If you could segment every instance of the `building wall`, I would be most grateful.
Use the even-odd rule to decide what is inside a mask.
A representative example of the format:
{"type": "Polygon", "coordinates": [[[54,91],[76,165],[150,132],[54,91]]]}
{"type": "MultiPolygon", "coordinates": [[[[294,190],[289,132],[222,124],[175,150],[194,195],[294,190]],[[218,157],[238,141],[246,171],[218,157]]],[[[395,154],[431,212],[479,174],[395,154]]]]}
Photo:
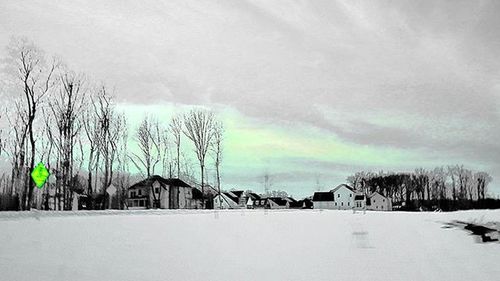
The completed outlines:
{"type": "Polygon", "coordinates": [[[390,200],[383,196],[377,193],[374,194],[374,195],[370,197],[370,201],[371,205],[367,206],[367,209],[371,210],[382,211],[391,211],[392,209],[392,203],[390,200]]]}
{"type": "Polygon", "coordinates": [[[168,188],[161,187],[160,198],[160,208],[165,209],[169,209],[169,197],[170,193],[168,188]]]}
{"type": "Polygon", "coordinates": [[[316,209],[336,209],[333,201],[313,201],[313,208],[316,209]]]}
{"type": "Polygon", "coordinates": [[[354,209],[358,210],[362,210],[365,209],[366,205],[366,199],[364,200],[355,200],[354,203],[354,209]]]}
{"type": "Polygon", "coordinates": [[[354,208],[354,192],[343,186],[334,192],[335,208],[335,209],[339,209],[343,210],[350,209],[354,208]]]}

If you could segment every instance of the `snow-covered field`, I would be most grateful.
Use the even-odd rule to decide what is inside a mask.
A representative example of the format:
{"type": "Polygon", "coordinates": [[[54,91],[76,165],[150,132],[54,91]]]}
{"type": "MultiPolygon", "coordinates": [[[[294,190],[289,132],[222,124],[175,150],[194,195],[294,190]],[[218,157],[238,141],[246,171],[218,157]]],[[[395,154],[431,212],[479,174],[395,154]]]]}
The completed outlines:
{"type": "Polygon", "coordinates": [[[211,211],[121,211],[63,213],[49,212],[0,212],[0,280],[183,280],[451,280],[500,280],[500,243],[475,243],[473,237],[463,230],[442,228],[443,223],[456,219],[466,221],[500,221],[500,211],[468,211],[448,213],[431,213],[371,212],[354,214],[347,211],[293,210],[274,211],[256,210],[211,211]]]}

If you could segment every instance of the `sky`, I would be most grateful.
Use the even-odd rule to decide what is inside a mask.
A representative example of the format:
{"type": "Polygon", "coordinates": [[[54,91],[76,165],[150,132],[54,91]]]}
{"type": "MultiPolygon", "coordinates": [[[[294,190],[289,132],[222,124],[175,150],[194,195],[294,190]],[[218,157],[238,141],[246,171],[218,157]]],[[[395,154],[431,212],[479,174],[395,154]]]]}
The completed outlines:
{"type": "MultiPolygon", "coordinates": [[[[0,4],[0,47],[6,46],[11,35],[27,36],[48,53],[57,54],[71,67],[113,87],[118,105],[132,120],[140,120],[147,111],[168,118],[176,109],[199,105],[218,111],[226,126],[225,152],[223,163],[223,187],[263,191],[262,179],[265,172],[273,176],[273,188],[286,190],[297,196],[306,196],[319,189],[327,190],[345,182],[346,177],[357,171],[410,171],[418,167],[432,168],[439,165],[460,164],[490,173],[495,180],[490,184],[490,192],[500,195],[500,22],[500,1],[279,1],[252,0],[246,1],[223,0],[217,1],[35,1],[3,0],[0,4]]],[[[1,47],[0,55],[6,55],[1,47]]]]}

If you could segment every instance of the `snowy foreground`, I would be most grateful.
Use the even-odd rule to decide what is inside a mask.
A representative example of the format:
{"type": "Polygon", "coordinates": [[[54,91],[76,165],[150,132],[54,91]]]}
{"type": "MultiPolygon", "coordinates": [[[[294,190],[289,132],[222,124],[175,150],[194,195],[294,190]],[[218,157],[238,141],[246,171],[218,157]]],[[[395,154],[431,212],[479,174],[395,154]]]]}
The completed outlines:
{"type": "Polygon", "coordinates": [[[0,280],[180,280],[414,280],[500,280],[500,243],[478,243],[464,230],[442,228],[444,222],[455,220],[470,221],[500,221],[500,211],[470,211],[447,213],[431,213],[371,212],[354,214],[347,211],[292,210],[274,211],[256,210],[210,211],[121,211],[63,213],[51,212],[0,212],[0,280]]]}

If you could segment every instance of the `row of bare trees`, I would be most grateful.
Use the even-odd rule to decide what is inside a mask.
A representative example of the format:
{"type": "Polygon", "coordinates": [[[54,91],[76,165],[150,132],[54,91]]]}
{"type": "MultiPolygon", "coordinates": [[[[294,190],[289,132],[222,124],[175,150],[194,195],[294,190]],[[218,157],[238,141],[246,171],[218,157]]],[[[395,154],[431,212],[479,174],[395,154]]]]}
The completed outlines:
{"type": "MultiPolygon", "coordinates": [[[[205,193],[206,179],[206,159],[209,152],[213,157],[216,173],[216,187],[220,193],[220,167],[222,162],[223,136],[224,129],[222,123],[218,121],[215,115],[212,111],[201,109],[193,109],[187,113],[175,115],[167,126],[163,126],[162,123],[157,120],[147,116],[143,119],[136,133],[135,139],[139,148],[138,152],[131,152],[129,158],[135,167],[141,172],[144,177],[151,177],[160,167],[163,175],[168,175],[169,177],[190,178],[189,172],[181,173],[182,160],[181,157],[181,143],[184,138],[192,143],[200,169],[200,186],[204,195],[205,193]]],[[[155,202],[159,198],[153,198],[155,202]]],[[[156,196],[154,192],[151,193],[156,196]]]]}
{"type": "Polygon", "coordinates": [[[206,157],[210,153],[216,169],[216,184],[220,191],[220,169],[222,158],[223,125],[212,111],[201,109],[194,109],[184,114],[178,114],[165,124],[150,116],[146,116],[130,138],[128,120],[118,109],[109,88],[102,84],[92,83],[86,75],[71,70],[58,59],[50,57],[28,40],[23,38],[13,38],[8,47],[8,57],[2,60],[1,93],[9,103],[0,118],[4,125],[0,137],[0,151],[10,159],[11,169],[8,183],[2,178],[1,193],[15,195],[18,199],[18,209],[27,210],[34,206],[47,209],[64,210],[72,209],[73,197],[85,194],[90,199],[91,208],[108,208],[110,200],[106,191],[113,185],[117,190],[117,197],[122,206],[126,203],[126,188],[130,185],[131,173],[139,171],[144,178],[159,172],[164,176],[183,178],[194,181],[188,158],[184,153],[189,147],[180,147],[184,139],[191,142],[200,167],[201,188],[204,189],[206,181],[206,157]],[[43,162],[52,174],[42,191],[37,190],[30,175],[37,162],[43,162]],[[135,170],[130,170],[130,162],[135,170]],[[34,191],[39,198],[34,198],[34,191]],[[130,146],[135,141],[136,146],[130,146]]]}
{"type": "Polygon", "coordinates": [[[410,173],[399,173],[381,172],[377,173],[369,172],[358,172],[346,179],[355,189],[368,194],[376,191],[387,197],[391,198],[393,202],[404,202],[408,204],[411,202],[417,202],[417,205],[422,205],[424,201],[430,204],[435,204],[436,202],[448,200],[455,201],[476,201],[486,199],[487,189],[488,184],[492,181],[492,177],[486,172],[476,172],[461,165],[452,165],[445,167],[437,167],[433,169],[429,169],[419,168],[410,173]]]}

